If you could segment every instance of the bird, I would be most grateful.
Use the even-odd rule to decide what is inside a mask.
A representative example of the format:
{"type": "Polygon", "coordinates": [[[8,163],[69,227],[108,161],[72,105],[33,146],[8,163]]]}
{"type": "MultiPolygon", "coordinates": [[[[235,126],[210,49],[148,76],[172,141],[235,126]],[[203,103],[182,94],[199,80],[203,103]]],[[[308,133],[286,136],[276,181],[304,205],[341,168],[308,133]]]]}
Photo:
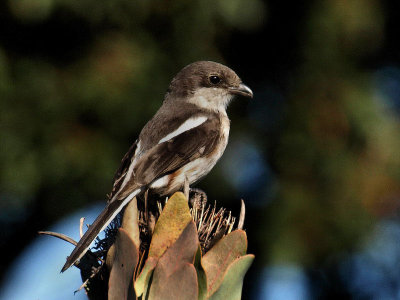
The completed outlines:
{"type": "Polygon", "coordinates": [[[82,258],[99,233],[104,230],[123,208],[135,197],[149,190],[161,196],[170,195],[174,192],[182,189],[187,180],[190,186],[198,181],[210,172],[222,155],[227,145],[230,127],[230,122],[226,110],[233,97],[237,95],[252,98],[253,92],[232,69],[220,63],[209,61],[196,61],[182,68],[172,80],[166,92],[162,105],[153,117],[142,129],[137,140],[131,146],[123,158],[121,164],[114,177],[112,189],[106,206],[81,238],[67,259],[61,271],[62,273],[82,258]]]}

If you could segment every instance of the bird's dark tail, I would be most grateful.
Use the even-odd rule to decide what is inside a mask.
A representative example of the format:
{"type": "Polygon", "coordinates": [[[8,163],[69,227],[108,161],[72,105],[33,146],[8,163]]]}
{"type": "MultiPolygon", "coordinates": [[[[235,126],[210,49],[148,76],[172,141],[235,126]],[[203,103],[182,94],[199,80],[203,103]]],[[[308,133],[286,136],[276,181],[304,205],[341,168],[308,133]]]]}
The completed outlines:
{"type": "Polygon", "coordinates": [[[101,231],[103,231],[122,209],[125,206],[140,192],[140,189],[136,190],[123,200],[113,200],[109,202],[105,208],[96,219],[93,223],[88,229],[79,241],[72,252],[67,258],[67,260],[61,271],[62,273],[66,270],[84,255],[87,251],[92,243],[101,231]]]}

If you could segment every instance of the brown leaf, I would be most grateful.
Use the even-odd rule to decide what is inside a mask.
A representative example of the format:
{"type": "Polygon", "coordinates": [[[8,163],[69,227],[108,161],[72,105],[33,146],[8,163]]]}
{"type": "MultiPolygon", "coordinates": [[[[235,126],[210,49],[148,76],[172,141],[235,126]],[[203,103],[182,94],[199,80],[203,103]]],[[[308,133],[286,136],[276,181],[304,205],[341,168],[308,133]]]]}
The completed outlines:
{"type": "Polygon", "coordinates": [[[246,233],[242,230],[236,230],[225,236],[221,240],[217,242],[215,246],[206,253],[202,259],[202,265],[206,273],[207,279],[208,296],[212,295],[220,286],[223,280],[223,277],[229,265],[238,258],[246,254],[247,246],[247,242],[246,233]]]}
{"type": "Polygon", "coordinates": [[[149,300],[156,300],[160,299],[165,300],[185,299],[192,300],[198,298],[198,285],[196,269],[193,264],[195,255],[199,247],[196,227],[192,219],[186,227],[175,243],[169,248],[160,259],[154,271],[152,283],[150,289],[149,300]]]}
{"type": "Polygon", "coordinates": [[[111,300],[136,299],[136,298],[133,286],[133,278],[135,269],[139,259],[138,248],[123,228],[119,228],[114,245],[115,249],[114,258],[110,275],[109,282],[108,299],[111,300]]]}
{"type": "Polygon", "coordinates": [[[192,219],[189,209],[188,202],[185,196],[181,192],[177,192],[168,200],[156,224],[153,235],[149,251],[149,257],[161,257],[163,254],[178,238],[187,225],[192,219]]]}
{"type": "Polygon", "coordinates": [[[111,245],[107,252],[106,259],[105,263],[109,271],[111,271],[113,263],[114,263],[115,255],[115,243],[112,245],[111,245]]]}
{"type": "Polygon", "coordinates": [[[132,240],[134,241],[135,245],[139,246],[140,244],[140,234],[139,230],[138,217],[137,198],[135,196],[129,203],[126,208],[125,207],[124,214],[122,220],[122,226],[120,227],[124,228],[132,240]]]}

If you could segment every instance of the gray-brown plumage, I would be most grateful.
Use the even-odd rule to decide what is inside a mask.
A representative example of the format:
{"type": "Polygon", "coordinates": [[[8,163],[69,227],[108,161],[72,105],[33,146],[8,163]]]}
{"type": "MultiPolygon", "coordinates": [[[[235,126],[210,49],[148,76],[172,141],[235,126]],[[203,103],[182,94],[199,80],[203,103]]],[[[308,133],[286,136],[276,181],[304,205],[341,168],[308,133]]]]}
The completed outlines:
{"type": "Polygon", "coordinates": [[[168,195],[182,188],[186,179],[192,184],[206,175],[212,168],[224,152],[228,139],[230,123],[226,113],[226,108],[233,96],[238,95],[252,97],[252,91],[245,85],[241,81],[234,71],[223,65],[214,62],[200,61],[191,64],[182,69],[171,82],[162,105],[155,115],[143,128],[138,139],[131,147],[123,159],[114,179],[113,189],[106,207],[82,237],[62,268],[63,272],[82,257],[98,234],[103,230],[126,204],[134,197],[148,189],[162,195],[168,195]]]}

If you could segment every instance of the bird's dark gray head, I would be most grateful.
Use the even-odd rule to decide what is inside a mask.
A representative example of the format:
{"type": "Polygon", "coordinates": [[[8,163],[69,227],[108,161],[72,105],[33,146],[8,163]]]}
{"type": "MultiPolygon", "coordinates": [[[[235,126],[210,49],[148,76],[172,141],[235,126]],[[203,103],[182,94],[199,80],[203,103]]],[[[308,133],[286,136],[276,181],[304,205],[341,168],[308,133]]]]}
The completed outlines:
{"type": "Polygon", "coordinates": [[[223,107],[226,108],[226,106],[234,95],[241,95],[247,97],[253,97],[251,89],[244,85],[241,80],[235,72],[229,68],[219,63],[208,61],[200,61],[189,64],[185,67],[175,76],[170,85],[166,96],[166,100],[171,99],[180,99],[186,101],[192,102],[204,108],[208,108],[212,110],[219,110],[223,107]]]}

